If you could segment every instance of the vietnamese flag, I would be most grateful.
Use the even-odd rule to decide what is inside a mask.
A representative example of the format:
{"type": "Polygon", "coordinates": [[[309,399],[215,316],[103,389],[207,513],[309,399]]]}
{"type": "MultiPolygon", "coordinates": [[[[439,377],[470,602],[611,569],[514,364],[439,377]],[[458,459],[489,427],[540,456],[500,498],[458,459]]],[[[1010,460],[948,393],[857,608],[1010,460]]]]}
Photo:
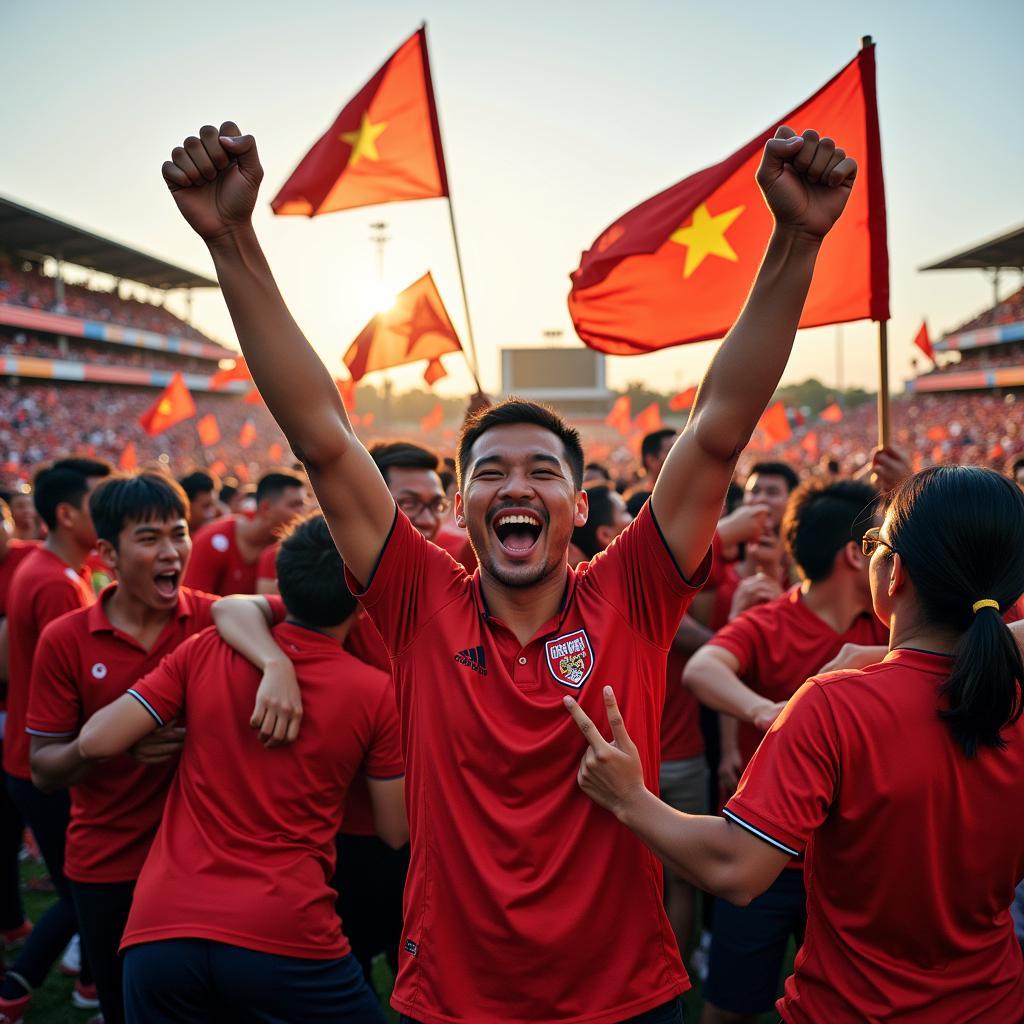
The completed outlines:
{"type": "Polygon", "coordinates": [[[693,406],[697,392],[697,386],[692,386],[676,394],[670,399],[668,404],[671,411],[689,411],[693,406]]]}
{"type": "Polygon", "coordinates": [[[783,402],[777,401],[766,409],[765,413],[761,417],[757,426],[764,434],[767,440],[773,444],[781,444],[791,439],[792,432],[783,402]]]}
{"type": "Polygon", "coordinates": [[[632,425],[634,431],[638,431],[645,435],[663,429],[663,423],[659,406],[657,402],[652,402],[637,415],[632,425]]]}
{"type": "Polygon", "coordinates": [[[342,358],[354,381],[359,381],[366,373],[424,360],[433,361],[445,353],[461,351],[461,345],[431,275],[427,273],[400,293],[392,309],[377,315],[365,326],[342,358]]]}
{"type": "Polygon", "coordinates": [[[629,430],[632,418],[630,397],[627,393],[617,398],[605,420],[605,424],[624,434],[629,430]]]}
{"type": "Polygon", "coordinates": [[[811,457],[816,458],[819,453],[819,447],[817,433],[812,430],[807,433],[800,442],[800,448],[811,457]]]}
{"type": "Polygon", "coordinates": [[[819,414],[819,418],[825,422],[836,423],[840,422],[843,418],[843,411],[838,403],[833,402],[819,414]]]}
{"type": "Polygon", "coordinates": [[[219,390],[232,381],[251,381],[252,377],[247,367],[245,359],[239,356],[232,367],[227,369],[220,369],[210,377],[209,386],[211,390],[219,390]]]}
{"type": "Polygon", "coordinates": [[[250,446],[256,438],[257,432],[254,422],[248,418],[243,424],[239,434],[238,443],[242,448],[246,448],[250,446]]]}
{"type": "Polygon", "coordinates": [[[129,441],[121,453],[118,464],[120,469],[125,472],[132,472],[138,465],[137,451],[134,441],[129,441]]]}
{"type": "Polygon", "coordinates": [[[421,431],[425,434],[432,433],[439,429],[443,421],[443,406],[441,402],[437,402],[429,414],[421,418],[421,431]]]}
{"type": "Polygon", "coordinates": [[[921,326],[917,334],[914,339],[914,343],[928,358],[934,365],[936,361],[934,351],[929,335],[926,321],[923,321],[921,326]]]}
{"type": "Polygon", "coordinates": [[[448,196],[448,185],[426,46],[425,25],[401,45],[343,110],[295,169],[271,203],[274,214],[312,216],[380,203],[448,196]]]}
{"type": "Polygon", "coordinates": [[[573,274],[568,306],[578,335],[588,346],[610,354],[631,355],[724,336],[737,318],[764,253],[774,223],[754,179],[764,146],[782,123],[799,132],[811,127],[834,139],[859,163],[858,176],[844,213],[823,242],[799,327],[810,327],[863,319],[888,320],[888,266],[885,207],[876,101],[874,47],[870,45],[813,96],[720,163],[679,182],[624,215],[599,237],[573,274]]]}
{"type": "Polygon", "coordinates": [[[438,381],[449,375],[439,358],[430,361],[424,371],[423,377],[426,384],[431,387],[438,381]]]}
{"type": "Polygon", "coordinates": [[[177,371],[167,387],[155,403],[140,416],[139,423],[150,436],[158,435],[173,426],[195,415],[196,407],[181,373],[177,371]]]}
{"type": "Polygon", "coordinates": [[[211,447],[219,442],[221,435],[217,421],[215,416],[211,413],[206,415],[197,421],[196,427],[200,442],[205,447],[211,447]]]}
{"type": "Polygon", "coordinates": [[[258,389],[254,385],[246,394],[243,400],[244,404],[255,405],[262,404],[262,398],[258,389]]]}

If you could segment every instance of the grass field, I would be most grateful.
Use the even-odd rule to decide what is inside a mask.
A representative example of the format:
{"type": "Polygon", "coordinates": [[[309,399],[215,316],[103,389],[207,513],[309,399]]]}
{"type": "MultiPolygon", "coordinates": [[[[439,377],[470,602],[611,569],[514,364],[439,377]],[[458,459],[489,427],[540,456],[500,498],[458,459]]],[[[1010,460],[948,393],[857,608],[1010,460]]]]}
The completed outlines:
{"type": "MultiPolygon", "coordinates": [[[[70,1001],[73,979],[63,977],[55,967],[50,973],[44,985],[35,993],[31,1008],[24,1019],[25,1024],[84,1024],[98,1011],[84,1011],[74,1008],[70,1001]]],[[[393,981],[390,970],[382,958],[376,962],[374,979],[378,991],[381,995],[387,1021],[397,1024],[398,1016],[386,1005],[393,981]]],[[[24,895],[28,915],[34,921],[43,913],[53,898],[51,894],[26,891],[24,895]]],[[[693,978],[695,988],[687,995],[687,1024],[698,1024],[702,1003],[698,978],[693,978]]],[[[40,877],[42,871],[33,865],[23,867],[23,878],[40,877]]],[[[776,1024],[778,1016],[773,1012],[762,1016],[762,1024],[776,1024]]],[[[791,967],[791,956],[788,971],[791,967]]]]}

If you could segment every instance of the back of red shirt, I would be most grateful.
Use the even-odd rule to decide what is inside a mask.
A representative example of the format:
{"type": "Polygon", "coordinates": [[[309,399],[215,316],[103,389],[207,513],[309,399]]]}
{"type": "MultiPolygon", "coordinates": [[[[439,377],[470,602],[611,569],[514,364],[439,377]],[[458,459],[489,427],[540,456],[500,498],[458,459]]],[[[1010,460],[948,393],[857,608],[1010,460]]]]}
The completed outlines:
{"type": "Polygon", "coordinates": [[[91,605],[95,597],[90,585],[58,556],[41,546],[25,557],[15,571],[8,593],[8,613],[9,651],[7,713],[2,766],[7,774],[26,781],[31,779],[29,737],[25,730],[33,661],[41,632],[46,625],[63,614],[91,605]]]}
{"type": "Polygon", "coordinates": [[[205,526],[195,536],[190,560],[182,583],[190,588],[221,596],[236,594],[255,594],[258,575],[259,559],[249,562],[244,560],[238,547],[237,536],[237,519],[233,516],[227,516],[205,526]]]}
{"type": "Polygon", "coordinates": [[[162,821],[139,879],[122,946],[173,938],[202,938],[279,955],[326,960],[342,956],[350,950],[334,909],[335,892],[327,885],[334,869],[334,843],[348,786],[361,763],[371,776],[384,778],[402,775],[397,719],[389,678],[343,652],[336,640],[287,622],[273,628],[274,639],[295,665],[305,710],[301,732],[294,745],[267,750],[248,724],[261,673],[222,641],[213,628],[191,637],[130,691],[160,722],[184,716],[188,733],[162,821]]]}
{"type": "Polygon", "coordinates": [[[38,541],[24,541],[16,539],[9,539],[7,547],[7,552],[4,558],[0,563],[0,620],[7,615],[7,597],[11,581],[16,569],[23,559],[40,546],[38,541]]]}

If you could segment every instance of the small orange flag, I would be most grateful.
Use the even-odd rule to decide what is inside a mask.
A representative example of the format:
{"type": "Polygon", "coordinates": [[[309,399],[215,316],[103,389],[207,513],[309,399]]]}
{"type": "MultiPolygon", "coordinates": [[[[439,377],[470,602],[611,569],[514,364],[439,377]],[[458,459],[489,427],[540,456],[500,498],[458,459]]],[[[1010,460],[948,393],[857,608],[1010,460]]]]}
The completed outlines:
{"type": "Polygon", "coordinates": [[[461,345],[429,272],[399,294],[391,310],[377,315],[366,325],[344,355],[343,360],[353,380],[358,382],[366,373],[424,360],[435,360],[444,353],[461,351],[461,345]]]}
{"type": "Polygon", "coordinates": [[[697,386],[692,386],[676,394],[669,401],[669,409],[673,411],[687,411],[691,409],[694,403],[697,392],[697,386]]]}
{"type": "Polygon", "coordinates": [[[757,425],[770,443],[775,444],[783,443],[791,439],[792,433],[784,405],[781,401],[777,401],[766,409],[757,425]]]}
{"type": "Polygon", "coordinates": [[[930,339],[926,321],[923,321],[919,330],[914,339],[914,343],[933,364],[936,362],[933,346],[930,339]]]}
{"type": "Polygon", "coordinates": [[[663,429],[663,422],[658,402],[652,402],[637,415],[632,425],[633,430],[645,435],[663,429]]]}
{"type": "Polygon", "coordinates": [[[247,419],[243,424],[239,434],[238,443],[242,448],[246,448],[250,446],[256,438],[257,434],[256,427],[252,420],[247,419]]]}
{"type": "Polygon", "coordinates": [[[239,356],[232,367],[227,369],[220,369],[211,376],[209,384],[211,390],[218,390],[224,387],[229,383],[235,381],[248,381],[252,379],[247,367],[245,359],[239,356]]]}
{"type": "Polygon", "coordinates": [[[429,414],[428,414],[421,419],[421,431],[424,433],[432,433],[439,429],[443,421],[443,406],[441,402],[437,402],[429,414]]]}
{"type": "Polygon", "coordinates": [[[624,435],[628,432],[632,418],[631,409],[631,397],[627,394],[617,398],[605,420],[605,424],[617,430],[624,435]]]}
{"type": "Polygon", "coordinates": [[[819,414],[821,420],[832,423],[839,423],[843,418],[843,411],[838,403],[833,402],[819,414]]]}
{"type": "Polygon", "coordinates": [[[347,379],[338,377],[334,379],[343,400],[345,408],[349,413],[353,412],[356,406],[355,398],[356,382],[350,378],[347,379]]]}
{"type": "Polygon", "coordinates": [[[205,447],[211,447],[219,442],[221,435],[215,415],[211,413],[204,416],[198,420],[196,426],[200,442],[205,447]]]}
{"type": "Polygon", "coordinates": [[[158,435],[173,426],[195,415],[196,409],[194,402],[181,373],[177,371],[167,387],[153,405],[140,416],[139,423],[150,436],[158,435]]]}
{"type": "Polygon", "coordinates": [[[819,447],[817,433],[813,430],[807,432],[800,442],[800,448],[813,458],[816,458],[819,453],[819,447]]]}
{"type": "Polygon", "coordinates": [[[131,472],[137,467],[138,463],[136,446],[134,441],[129,441],[121,453],[118,464],[120,469],[125,472],[131,472]]]}
{"type": "Polygon", "coordinates": [[[435,383],[448,375],[447,371],[443,365],[440,359],[433,359],[428,364],[423,375],[425,383],[431,387],[435,383]]]}
{"type": "Polygon", "coordinates": [[[254,387],[249,390],[245,396],[244,401],[245,404],[254,405],[262,404],[262,398],[258,388],[254,387]]]}
{"type": "Polygon", "coordinates": [[[421,27],[393,54],[341,112],[331,126],[304,157],[271,203],[274,214],[310,216],[380,203],[446,196],[448,185],[427,52],[425,27],[421,27]]]}
{"type": "Polygon", "coordinates": [[[274,441],[268,449],[268,460],[273,463],[280,463],[283,457],[283,449],[280,443],[274,441]]]}

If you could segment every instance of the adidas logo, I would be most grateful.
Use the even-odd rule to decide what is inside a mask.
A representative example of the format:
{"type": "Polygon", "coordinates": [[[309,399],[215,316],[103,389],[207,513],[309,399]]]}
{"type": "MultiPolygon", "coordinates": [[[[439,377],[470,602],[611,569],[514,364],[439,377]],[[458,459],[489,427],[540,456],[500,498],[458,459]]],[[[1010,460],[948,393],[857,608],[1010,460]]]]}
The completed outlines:
{"type": "Polygon", "coordinates": [[[475,646],[458,652],[454,655],[454,659],[458,664],[471,669],[481,675],[487,675],[484,647],[480,646],[475,646]]]}

